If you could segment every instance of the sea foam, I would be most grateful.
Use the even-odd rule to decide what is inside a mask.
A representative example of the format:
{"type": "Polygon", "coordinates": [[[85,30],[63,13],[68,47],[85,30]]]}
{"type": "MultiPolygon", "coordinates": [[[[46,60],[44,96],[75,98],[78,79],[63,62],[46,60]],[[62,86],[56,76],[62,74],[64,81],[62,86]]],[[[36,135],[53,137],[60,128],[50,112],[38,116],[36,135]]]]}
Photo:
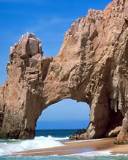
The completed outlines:
{"type": "Polygon", "coordinates": [[[60,140],[64,140],[64,138],[60,139],[62,138],[54,138],[50,136],[46,137],[42,136],[38,137],[36,137],[32,140],[17,140],[19,141],[13,140],[9,140],[8,142],[4,141],[3,143],[1,140],[0,145],[0,156],[4,155],[8,155],[12,154],[16,152],[26,151],[35,149],[39,149],[50,148],[54,147],[63,146],[63,145],[60,141],[60,140]]]}
{"type": "Polygon", "coordinates": [[[91,151],[87,152],[89,151],[80,153],[72,154],[72,156],[76,156],[87,157],[91,157],[104,156],[111,156],[112,155],[110,151],[109,150],[106,150],[102,151],[91,151]]]}

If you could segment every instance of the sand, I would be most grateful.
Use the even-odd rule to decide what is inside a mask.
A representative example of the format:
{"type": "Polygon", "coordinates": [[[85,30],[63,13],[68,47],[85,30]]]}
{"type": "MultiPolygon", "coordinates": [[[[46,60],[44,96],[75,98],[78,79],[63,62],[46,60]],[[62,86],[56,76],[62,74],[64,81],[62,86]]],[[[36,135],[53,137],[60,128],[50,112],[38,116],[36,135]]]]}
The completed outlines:
{"type": "Polygon", "coordinates": [[[112,153],[113,154],[128,154],[128,145],[117,145],[112,142],[114,142],[114,138],[106,138],[106,139],[88,140],[75,141],[71,141],[63,142],[64,146],[57,147],[45,149],[32,150],[28,151],[21,152],[15,153],[15,155],[28,156],[40,156],[57,155],[68,155],[72,154],[85,152],[90,151],[108,151],[112,153]]]}

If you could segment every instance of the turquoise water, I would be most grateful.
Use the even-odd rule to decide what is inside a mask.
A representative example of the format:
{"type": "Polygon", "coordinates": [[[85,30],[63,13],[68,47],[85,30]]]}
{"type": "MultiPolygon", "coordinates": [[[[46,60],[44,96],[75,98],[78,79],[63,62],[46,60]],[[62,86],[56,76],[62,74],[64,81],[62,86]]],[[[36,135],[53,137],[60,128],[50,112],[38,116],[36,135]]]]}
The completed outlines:
{"type": "Polygon", "coordinates": [[[75,132],[77,131],[75,130],[44,130],[42,131],[38,131],[37,130],[35,139],[31,140],[0,140],[0,160],[128,160],[128,156],[126,155],[117,155],[115,156],[110,154],[109,151],[95,151],[87,150],[77,154],[69,156],[59,156],[55,155],[51,156],[35,156],[31,157],[15,156],[7,156],[10,155],[14,152],[31,150],[32,149],[48,148],[57,146],[61,146],[63,145],[61,141],[63,140],[67,140],[69,136],[75,132]]]}
{"type": "Polygon", "coordinates": [[[97,157],[99,156],[93,157],[88,157],[74,156],[48,156],[46,157],[1,157],[0,160],[128,160],[128,156],[101,156],[97,157]]]}

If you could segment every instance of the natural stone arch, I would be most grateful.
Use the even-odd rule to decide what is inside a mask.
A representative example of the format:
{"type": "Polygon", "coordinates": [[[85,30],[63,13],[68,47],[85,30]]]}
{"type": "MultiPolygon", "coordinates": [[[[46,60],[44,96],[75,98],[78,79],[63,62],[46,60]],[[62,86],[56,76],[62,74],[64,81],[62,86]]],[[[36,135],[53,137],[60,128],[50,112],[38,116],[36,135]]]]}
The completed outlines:
{"type": "Polygon", "coordinates": [[[42,52],[40,42],[34,35],[30,34],[25,35],[15,46],[11,48],[10,61],[7,67],[8,75],[8,79],[2,88],[0,88],[0,127],[1,127],[0,131],[2,136],[14,138],[34,138],[34,132],[35,122],[41,111],[48,106],[64,98],[69,98],[88,103],[91,108],[91,122],[87,131],[84,135],[84,138],[98,138],[105,137],[112,130],[121,124],[123,116],[124,117],[123,124],[118,139],[120,141],[127,140],[128,120],[127,108],[128,104],[128,88],[127,90],[128,77],[127,73],[128,59],[127,53],[128,47],[128,19],[127,10],[128,2],[125,0],[115,0],[103,11],[90,10],[88,16],[80,19],[75,22],[65,36],[64,42],[58,55],[53,58],[44,58],[42,52]],[[111,122],[110,117],[114,120],[111,122]]]}
{"type": "MultiPolygon", "coordinates": [[[[97,89],[95,94],[99,94],[99,96],[94,96],[91,102],[92,93],[90,89],[91,89],[93,79],[91,80],[91,84],[85,82],[84,86],[81,80],[81,71],[83,63],[82,64],[78,54],[77,58],[74,56],[71,60],[69,57],[68,61],[61,54],[57,57],[53,58],[48,58],[44,59],[40,46],[39,40],[32,34],[28,34],[23,37],[19,42],[12,50],[10,56],[10,62],[7,67],[9,78],[5,85],[2,89],[5,97],[3,97],[4,101],[4,116],[2,124],[1,133],[8,137],[15,138],[33,138],[35,134],[35,128],[36,122],[39,116],[44,109],[50,105],[58,102],[63,99],[68,98],[83,102],[87,102],[91,108],[90,125],[87,133],[81,135],[81,138],[87,139],[88,138],[95,138],[104,137],[108,128],[109,121],[110,111],[105,91],[107,91],[106,86],[104,85],[105,89],[100,87],[97,89]],[[88,91],[85,91],[86,87],[88,91]],[[80,82],[82,85],[79,86],[80,82]],[[89,90],[87,87],[89,86],[89,90]]],[[[109,73],[105,70],[101,71],[106,73],[105,75],[109,73]]],[[[90,70],[87,70],[88,74],[90,74],[90,70]]],[[[100,74],[98,69],[96,73],[100,74]]],[[[104,78],[104,83],[107,81],[104,78]]]]}

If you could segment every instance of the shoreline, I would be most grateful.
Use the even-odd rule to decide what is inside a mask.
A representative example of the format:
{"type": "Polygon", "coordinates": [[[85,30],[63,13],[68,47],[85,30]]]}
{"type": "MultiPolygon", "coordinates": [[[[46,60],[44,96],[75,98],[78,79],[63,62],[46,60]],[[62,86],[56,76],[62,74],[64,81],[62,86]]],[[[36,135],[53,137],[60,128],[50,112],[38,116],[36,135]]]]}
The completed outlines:
{"type": "Polygon", "coordinates": [[[89,140],[71,141],[63,142],[64,145],[62,146],[50,148],[43,149],[39,149],[26,151],[14,153],[13,155],[20,156],[43,156],[60,155],[70,155],[83,153],[97,151],[107,151],[114,155],[117,154],[128,154],[128,144],[122,145],[117,145],[113,143],[115,138],[106,138],[102,139],[97,139],[89,140]]]}

